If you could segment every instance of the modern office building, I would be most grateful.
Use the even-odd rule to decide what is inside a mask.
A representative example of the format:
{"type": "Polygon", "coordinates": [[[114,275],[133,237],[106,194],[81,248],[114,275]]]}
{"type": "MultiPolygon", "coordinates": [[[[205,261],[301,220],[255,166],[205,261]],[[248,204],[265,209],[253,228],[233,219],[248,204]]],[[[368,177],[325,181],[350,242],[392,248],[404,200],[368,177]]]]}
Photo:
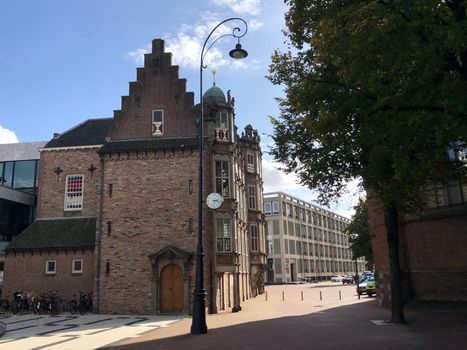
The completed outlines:
{"type": "MultiPolygon", "coordinates": [[[[315,204],[304,201],[282,192],[264,194],[264,212],[266,220],[266,228],[268,252],[268,283],[287,283],[301,281],[316,281],[329,280],[332,275],[355,274],[356,267],[350,250],[347,236],[343,234],[345,227],[349,224],[350,220],[329,210],[323,208],[315,204]]],[[[357,265],[360,272],[366,268],[364,259],[357,259],[357,265]]]]}
{"type": "Polygon", "coordinates": [[[26,143],[0,144],[0,290],[2,280],[4,265],[4,250],[6,246],[15,237],[23,231],[34,219],[37,193],[39,161],[39,149],[44,146],[47,142],[28,142],[26,143]]]}

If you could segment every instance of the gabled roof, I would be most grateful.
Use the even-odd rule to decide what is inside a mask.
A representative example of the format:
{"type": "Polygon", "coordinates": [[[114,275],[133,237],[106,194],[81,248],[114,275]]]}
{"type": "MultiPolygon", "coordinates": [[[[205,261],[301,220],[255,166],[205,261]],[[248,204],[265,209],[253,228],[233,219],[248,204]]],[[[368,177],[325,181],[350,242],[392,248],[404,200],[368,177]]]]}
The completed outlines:
{"type": "Polygon", "coordinates": [[[72,218],[39,219],[34,222],[10,243],[6,248],[6,252],[27,250],[54,249],[93,248],[95,243],[96,223],[96,218],[86,217],[74,217],[72,218]]]}
{"type": "Polygon", "coordinates": [[[154,139],[132,140],[110,141],[103,145],[98,152],[100,154],[124,152],[139,151],[162,150],[192,149],[198,148],[198,137],[178,137],[176,138],[160,138],[154,139]]]}
{"type": "Polygon", "coordinates": [[[44,148],[54,148],[67,147],[80,146],[101,145],[105,143],[105,137],[107,136],[107,132],[113,121],[113,118],[102,118],[100,119],[89,119],[65,132],[56,138],[54,138],[47,143],[44,148]]]}

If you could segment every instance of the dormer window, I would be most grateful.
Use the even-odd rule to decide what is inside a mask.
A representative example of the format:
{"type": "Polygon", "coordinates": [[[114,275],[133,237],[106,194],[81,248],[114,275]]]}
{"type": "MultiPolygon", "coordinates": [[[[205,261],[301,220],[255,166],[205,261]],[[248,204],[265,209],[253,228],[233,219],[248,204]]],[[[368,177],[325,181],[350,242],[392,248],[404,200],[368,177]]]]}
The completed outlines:
{"type": "Polygon", "coordinates": [[[164,110],[160,109],[158,110],[153,110],[152,113],[152,135],[155,136],[162,136],[164,132],[164,110]]]}
{"type": "Polygon", "coordinates": [[[229,141],[229,128],[228,113],[225,111],[221,111],[216,114],[215,123],[215,136],[217,141],[229,141]]]}

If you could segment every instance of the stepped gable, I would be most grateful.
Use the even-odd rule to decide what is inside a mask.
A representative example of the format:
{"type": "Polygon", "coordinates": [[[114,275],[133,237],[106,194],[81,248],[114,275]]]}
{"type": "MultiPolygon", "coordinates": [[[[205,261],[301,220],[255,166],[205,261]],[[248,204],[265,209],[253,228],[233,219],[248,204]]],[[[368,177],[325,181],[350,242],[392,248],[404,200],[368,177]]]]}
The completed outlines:
{"type": "Polygon", "coordinates": [[[196,126],[194,114],[194,92],[186,92],[186,79],[179,78],[179,66],[172,65],[172,54],[164,51],[164,41],[156,38],[152,43],[152,52],[144,55],[144,67],[137,69],[137,80],[129,83],[129,96],[122,96],[121,110],[114,111],[114,123],[109,136],[113,140],[148,139],[170,137],[192,137],[196,135],[196,126]],[[161,135],[153,135],[152,110],[163,110],[164,117],[161,135]]]}
{"type": "Polygon", "coordinates": [[[45,148],[77,147],[82,146],[100,145],[104,144],[109,128],[113,122],[113,118],[103,118],[99,119],[90,119],[83,122],[72,128],[60,135],[58,135],[48,142],[44,147],[45,148]]]}

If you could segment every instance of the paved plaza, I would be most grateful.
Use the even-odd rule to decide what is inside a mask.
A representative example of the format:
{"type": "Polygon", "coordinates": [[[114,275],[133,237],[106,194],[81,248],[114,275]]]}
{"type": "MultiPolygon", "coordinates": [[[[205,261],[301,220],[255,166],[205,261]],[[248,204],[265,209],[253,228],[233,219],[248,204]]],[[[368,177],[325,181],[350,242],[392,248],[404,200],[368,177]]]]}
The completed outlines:
{"type": "Polygon", "coordinates": [[[0,339],[0,349],[37,349],[57,350],[80,349],[134,350],[156,349],[173,350],[250,349],[287,350],[316,349],[406,349],[464,349],[467,342],[467,314],[466,310],[406,308],[406,315],[408,322],[405,326],[385,323],[389,316],[389,310],[380,307],[376,299],[364,296],[358,301],[354,285],[346,286],[335,283],[267,286],[267,293],[242,303],[242,311],[237,313],[225,311],[212,315],[207,315],[208,333],[204,335],[190,335],[191,318],[186,315],[168,316],[64,315],[55,317],[31,315],[2,317],[0,321],[7,323],[7,331],[0,339]]]}
{"type": "Polygon", "coordinates": [[[187,316],[134,316],[100,315],[88,314],[83,316],[66,314],[56,316],[27,314],[27,315],[0,316],[0,321],[6,324],[7,328],[5,333],[0,339],[0,349],[5,350],[37,350],[41,349],[54,350],[74,350],[95,349],[122,340],[140,336],[151,331],[167,326],[187,316]]]}

